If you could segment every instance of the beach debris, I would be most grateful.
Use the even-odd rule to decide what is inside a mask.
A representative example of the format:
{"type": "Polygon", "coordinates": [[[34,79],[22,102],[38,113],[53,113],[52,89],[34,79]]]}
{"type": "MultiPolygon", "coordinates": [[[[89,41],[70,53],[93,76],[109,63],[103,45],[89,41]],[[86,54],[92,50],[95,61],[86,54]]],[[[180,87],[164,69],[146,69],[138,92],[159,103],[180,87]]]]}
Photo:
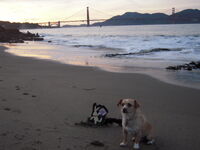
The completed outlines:
{"type": "Polygon", "coordinates": [[[107,117],[108,111],[108,109],[103,105],[94,103],[92,108],[92,112],[90,116],[90,118],[89,116],[85,122],[84,121],[78,122],[80,123],[75,123],[75,125],[77,125],[85,127],[102,127],[110,125],[108,124],[112,124],[114,123],[120,126],[121,126],[122,120],[120,119],[113,118],[109,118],[107,117]]]}
{"type": "Polygon", "coordinates": [[[103,147],[105,146],[104,143],[101,142],[97,140],[95,140],[90,143],[90,144],[94,146],[103,147]]]}
{"type": "Polygon", "coordinates": [[[192,71],[194,69],[195,70],[196,69],[200,69],[200,61],[195,61],[197,62],[193,61],[191,62],[186,64],[174,66],[169,66],[165,69],[170,70],[183,70],[192,71]]]}
{"type": "Polygon", "coordinates": [[[92,112],[90,118],[89,116],[89,121],[95,124],[96,125],[100,125],[104,123],[105,121],[106,116],[108,113],[108,109],[103,105],[98,104],[100,105],[98,105],[95,103],[94,102],[92,112]]]}

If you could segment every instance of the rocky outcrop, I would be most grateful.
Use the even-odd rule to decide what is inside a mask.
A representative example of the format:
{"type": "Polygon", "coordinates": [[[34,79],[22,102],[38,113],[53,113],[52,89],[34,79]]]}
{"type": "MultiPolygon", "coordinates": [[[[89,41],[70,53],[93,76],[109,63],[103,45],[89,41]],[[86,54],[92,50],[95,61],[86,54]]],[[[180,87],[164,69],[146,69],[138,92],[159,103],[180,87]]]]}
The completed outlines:
{"type": "Polygon", "coordinates": [[[187,64],[180,65],[174,66],[169,66],[165,69],[172,70],[185,70],[192,71],[194,69],[200,69],[200,61],[195,61],[197,62],[193,61],[187,64]]]}
{"type": "Polygon", "coordinates": [[[6,29],[0,26],[0,42],[13,43],[23,43],[25,41],[40,41],[45,40],[37,34],[34,34],[29,32],[25,33],[21,32],[17,29],[6,29]]]}

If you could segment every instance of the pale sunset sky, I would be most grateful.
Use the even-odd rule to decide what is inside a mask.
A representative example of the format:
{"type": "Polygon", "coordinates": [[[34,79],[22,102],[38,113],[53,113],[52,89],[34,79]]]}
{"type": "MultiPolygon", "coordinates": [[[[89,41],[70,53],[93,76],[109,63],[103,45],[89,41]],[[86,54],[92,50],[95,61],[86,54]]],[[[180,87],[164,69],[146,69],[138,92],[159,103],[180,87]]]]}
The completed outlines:
{"type": "Polygon", "coordinates": [[[90,14],[91,18],[98,18],[96,19],[105,18],[109,18],[115,15],[119,15],[128,12],[133,12],[150,13],[161,12],[171,14],[172,7],[176,7],[176,11],[180,11],[184,9],[191,8],[200,9],[200,0],[0,0],[0,21],[23,22],[36,22],[59,21],[66,20],[70,16],[76,13],[77,14],[72,17],[68,20],[85,19],[86,17],[86,7],[89,6],[90,8],[90,14]]]}

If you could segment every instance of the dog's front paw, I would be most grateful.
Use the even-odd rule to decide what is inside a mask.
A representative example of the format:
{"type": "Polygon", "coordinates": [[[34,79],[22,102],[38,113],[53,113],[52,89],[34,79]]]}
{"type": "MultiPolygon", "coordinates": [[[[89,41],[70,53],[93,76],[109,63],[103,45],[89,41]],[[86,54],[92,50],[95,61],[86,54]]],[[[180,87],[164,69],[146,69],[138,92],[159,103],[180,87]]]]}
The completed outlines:
{"type": "Polygon", "coordinates": [[[133,148],[136,149],[140,149],[140,147],[138,143],[134,143],[134,144],[133,148]]]}
{"type": "Polygon", "coordinates": [[[120,147],[126,147],[127,145],[127,143],[125,142],[121,142],[120,145],[120,147]]]}

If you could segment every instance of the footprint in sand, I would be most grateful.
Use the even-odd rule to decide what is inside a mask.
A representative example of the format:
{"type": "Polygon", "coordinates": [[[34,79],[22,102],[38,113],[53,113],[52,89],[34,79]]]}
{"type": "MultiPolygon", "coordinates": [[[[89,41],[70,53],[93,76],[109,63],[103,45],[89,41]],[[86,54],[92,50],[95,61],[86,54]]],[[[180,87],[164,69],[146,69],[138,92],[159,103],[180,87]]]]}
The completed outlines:
{"type": "Polygon", "coordinates": [[[30,147],[24,147],[20,150],[38,150],[36,148],[30,147]]]}
{"type": "Polygon", "coordinates": [[[5,133],[0,134],[0,136],[6,136],[10,133],[7,132],[3,132],[5,133]]]}
{"type": "Polygon", "coordinates": [[[16,90],[20,90],[20,87],[19,86],[15,86],[16,90]]]}
{"type": "Polygon", "coordinates": [[[37,141],[34,141],[32,145],[41,145],[43,142],[39,140],[35,140],[37,141]]]}
{"type": "Polygon", "coordinates": [[[23,95],[29,95],[29,93],[25,93],[27,92],[23,93],[23,95]]]}
{"type": "Polygon", "coordinates": [[[37,128],[39,129],[36,129],[37,132],[41,132],[41,129],[37,128]]]}
{"type": "Polygon", "coordinates": [[[6,99],[2,99],[2,101],[5,101],[3,102],[8,101],[6,99]]]}
{"type": "Polygon", "coordinates": [[[26,96],[31,95],[32,98],[36,98],[37,96],[36,95],[32,95],[26,92],[22,94],[26,96]]]}
{"type": "Polygon", "coordinates": [[[15,139],[20,140],[20,141],[24,139],[26,137],[23,135],[15,134],[14,137],[15,139]]]}
{"type": "Polygon", "coordinates": [[[11,109],[9,108],[4,108],[5,111],[11,111],[11,109]]]}
{"type": "Polygon", "coordinates": [[[7,107],[2,110],[9,111],[10,111],[14,113],[20,114],[21,112],[21,110],[17,109],[12,109],[7,107]]]}
{"type": "Polygon", "coordinates": [[[11,111],[14,113],[20,114],[22,112],[20,111],[22,110],[16,109],[11,111]]]}
{"type": "Polygon", "coordinates": [[[97,89],[95,88],[83,88],[83,90],[88,91],[92,91],[97,89]]]}

